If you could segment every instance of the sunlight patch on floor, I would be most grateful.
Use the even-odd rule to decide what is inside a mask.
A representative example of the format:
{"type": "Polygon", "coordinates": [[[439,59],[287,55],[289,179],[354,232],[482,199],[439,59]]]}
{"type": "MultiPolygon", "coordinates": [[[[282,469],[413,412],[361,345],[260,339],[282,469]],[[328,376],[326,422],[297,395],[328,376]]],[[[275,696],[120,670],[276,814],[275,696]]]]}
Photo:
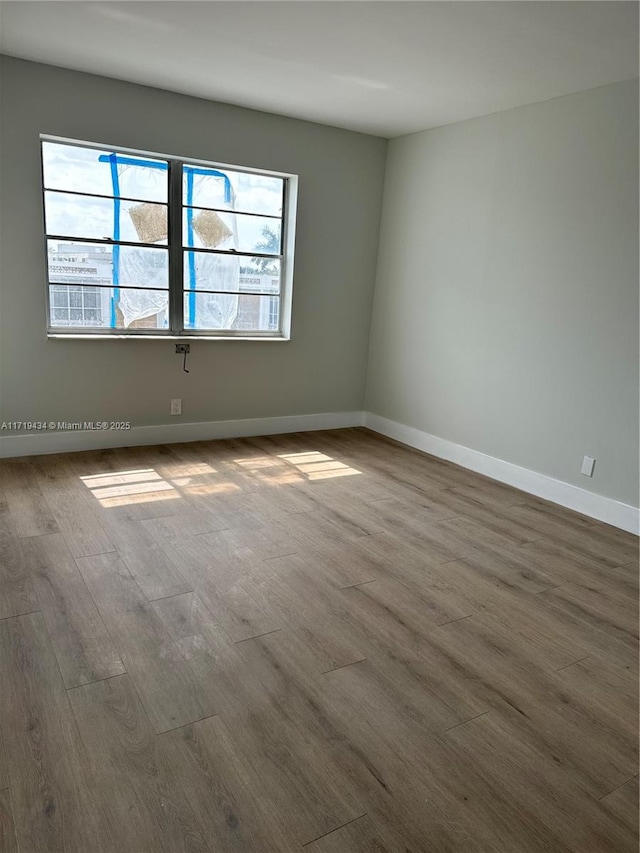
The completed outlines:
{"type": "Polygon", "coordinates": [[[113,507],[161,500],[174,499],[181,497],[172,484],[164,480],[152,467],[143,469],[115,472],[104,474],[82,476],[81,480],[103,507],[113,507]]]}
{"type": "Polygon", "coordinates": [[[283,459],[298,470],[310,481],[355,475],[361,472],[319,451],[309,451],[296,453],[280,454],[279,458],[283,459]]]}

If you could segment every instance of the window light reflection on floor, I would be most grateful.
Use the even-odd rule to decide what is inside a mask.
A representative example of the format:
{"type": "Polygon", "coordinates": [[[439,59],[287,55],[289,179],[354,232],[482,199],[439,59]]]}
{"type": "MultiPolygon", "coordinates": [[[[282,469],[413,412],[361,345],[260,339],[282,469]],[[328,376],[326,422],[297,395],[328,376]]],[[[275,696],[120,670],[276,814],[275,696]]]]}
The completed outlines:
{"type": "Polygon", "coordinates": [[[212,478],[226,476],[205,463],[167,466],[162,475],[152,468],[145,468],[83,476],[80,479],[102,506],[106,508],[181,498],[183,493],[194,495],[208,495],[227,494],[240,491],[240,486],[226,479],[216,481],[212,478]]]}
{"type": "Polygon", "coordinates": [[[309,451],[296,453],[281,454],[278,456],[299,470],[309,481],[355,475],[361,472],[318,451],[309,451]]]}
{"type": "Polygon", "coordinates": [[[107,508],[161,500],[175,499],[181,497],[175,488],[153,469],[147,468],[135,470],[84,476],[80,478],[102,506],[107,508]]]}
{"type": "MultiPolygon", "coordinates": [[[[162,475],[152,468],[144,468],[81,476],[81,480],[103,507],[113,507],[180,498],[182,493],[193,495],[223,495],[241,491],[241,486],[227,479],[224,474],[205,463],[187,463],[183,465],[167,466],[162,475]],[[216,481],[216,477],[225,478],[216,481]]],[[[269,457],[256,457],[233,460],[243,471],[257,473],[264,485],[281,485],[306,479],[310,481],[355,475],[361,472],[319,451],[279,454],[277,458],[269,457]]]]}

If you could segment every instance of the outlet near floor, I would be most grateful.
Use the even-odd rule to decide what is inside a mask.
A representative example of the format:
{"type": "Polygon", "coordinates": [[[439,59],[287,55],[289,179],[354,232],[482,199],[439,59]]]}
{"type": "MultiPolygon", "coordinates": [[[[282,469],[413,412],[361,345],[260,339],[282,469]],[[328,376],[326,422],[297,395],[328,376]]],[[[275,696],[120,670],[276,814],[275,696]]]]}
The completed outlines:
{"type": "Polygon", "coordinates": [[[170,409],[171,415],[182,415],[182,399],[171,399],[170,409]]]}
{"type": "Polygon", "coordinates": [[[596,459],[585,455],[584,457],[581,469],[581,474],[586,475],[584,476],[592,477],[596,459]]]}

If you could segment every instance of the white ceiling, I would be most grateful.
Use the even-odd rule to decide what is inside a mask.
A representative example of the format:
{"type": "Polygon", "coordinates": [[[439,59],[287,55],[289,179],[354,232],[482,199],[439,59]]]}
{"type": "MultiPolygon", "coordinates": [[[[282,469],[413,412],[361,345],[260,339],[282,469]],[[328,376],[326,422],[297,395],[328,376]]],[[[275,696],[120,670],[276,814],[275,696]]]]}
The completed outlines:
{"type": "Polygon", "coordinates": [[[233,2],[30,2],[1,0],[0,5],[0,52],[33,60],[388,137],[393,137],[638,76],[638,6],[637,2],[401,2],[319,2],[300,0],[285,2],[237,0],[233,2]]]}

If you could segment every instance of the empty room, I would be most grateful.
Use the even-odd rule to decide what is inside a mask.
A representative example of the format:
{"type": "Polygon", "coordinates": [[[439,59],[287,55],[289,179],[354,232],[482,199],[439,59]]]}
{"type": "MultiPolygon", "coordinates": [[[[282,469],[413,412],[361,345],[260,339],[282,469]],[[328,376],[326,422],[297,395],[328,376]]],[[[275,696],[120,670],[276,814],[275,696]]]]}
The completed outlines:
{"type": "Polygon", "coordinates": [[[638,853],[638,601],[639,471],[638,2],[396,0],[0,1],[0,853],[638,853]]]}

